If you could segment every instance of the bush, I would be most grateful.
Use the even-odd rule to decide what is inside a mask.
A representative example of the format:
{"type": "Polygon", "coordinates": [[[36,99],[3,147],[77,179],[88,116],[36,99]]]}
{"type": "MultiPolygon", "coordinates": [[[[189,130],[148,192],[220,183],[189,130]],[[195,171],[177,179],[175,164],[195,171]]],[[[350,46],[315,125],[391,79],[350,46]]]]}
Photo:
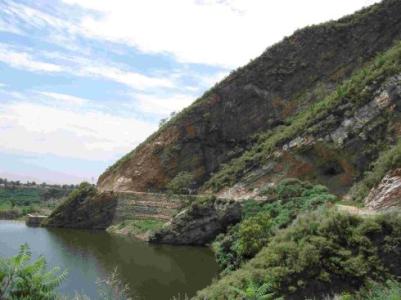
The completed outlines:
{"type": "Polygon", "coordinates": [[[388,280],[385,284],[381,283],[373,283],[369,284],[354,296],[354,299],[363,300],[397,300],[401,299],[401,283],[393,280],[388,280]]]}
{"type": "Polygon", "coordinates": [[[217,261],[221,268],[227,271],[235,269],[239,267],[241,263],[255,256],[268,242],[278,229],[286,227],[299,213],[314,209],[323,204],[336,201],[336,196],[329,193],[326,187],[319,185],[315,185],[295,179],[287,179],[280,182],[275,188],[271,188],[269,192],[270,196],[274,197],[274,202],[264,204],[260,204],[255,201],[248,201],[244,204],[242,221],[233,227],[224,235],[218,236],[213,245],[217,261]]]}
{"type": "Polygon", "coordinates": [[[397,214],[388,214],[371,217],[363,217],[347,214],[342,214],[335,210],[320,209],[297,219],[291,226],[278,232],[274,238],[251,260],[240,269],[225,276],[196,295],[200,299],[243,299],[242,294],[235,289],[246,291],[252,282],[252,290],[263,287],[265,299],[275,299],[281,297],[289,299],[321,298],[325,295],[333,295],[343,291],[354,292],[364,286],[368,286],[371,281],[383,282],[387,279],[401,275],[401,216],[397,214]]]}
{"type": "Polygon", "coordinates": [[[50,271],[46,271],[46,260],[42,257],[31,263],[30,264],[31,254],[27,245],[26,244],[21,247],[19,253],[15,256],[8,259],[0,258],[0,299],[14,299],[27,300],[36,299],[47,300],[45,299],[53,300],[56,296],[56,289],[66,276],[66,272],[60,273],[58,269],[54,269],[50,271]]]}
{"type": "Polygon", "coordinates": [[[193,175],[189,172],[181,172],[169,182],[166,187],[171,192],[177,194],[189,194],[191,186],[193,182],[193,175]]]}

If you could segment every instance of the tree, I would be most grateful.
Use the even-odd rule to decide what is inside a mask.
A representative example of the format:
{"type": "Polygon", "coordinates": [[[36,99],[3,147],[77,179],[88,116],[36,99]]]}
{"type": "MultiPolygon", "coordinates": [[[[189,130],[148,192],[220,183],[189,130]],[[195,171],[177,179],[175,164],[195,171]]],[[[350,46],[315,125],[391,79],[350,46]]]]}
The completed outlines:
{"type": "Polygon", "coordinates": [[[169,118],[164,118],[160,120],[159,123],[159,127],[161,127],[167,123],[168,119],[169,118]]]}
{"type": "Polygon", "coordinates": [[[172,192],[176,194],[188,194],[190,191],[191,186],[193,183],[193,175],[189,172],[183,171],[185,172],[181,172],[172,179],[167,185],[167,189],[172,192]]]}

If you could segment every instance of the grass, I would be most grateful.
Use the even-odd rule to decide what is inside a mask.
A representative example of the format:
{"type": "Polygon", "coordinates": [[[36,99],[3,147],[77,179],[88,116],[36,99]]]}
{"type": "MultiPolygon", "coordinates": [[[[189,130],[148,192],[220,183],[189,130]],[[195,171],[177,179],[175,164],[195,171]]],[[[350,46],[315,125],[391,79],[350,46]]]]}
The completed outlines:
{"type": "Polygon", "coordinates": [[[146,220],[126,220],[118,224],[110,226],[107,230],[108,232],[127,235],[140,235],[155,231],[161,228],[165,223],[165,221],[148,219],[146,220]]]}

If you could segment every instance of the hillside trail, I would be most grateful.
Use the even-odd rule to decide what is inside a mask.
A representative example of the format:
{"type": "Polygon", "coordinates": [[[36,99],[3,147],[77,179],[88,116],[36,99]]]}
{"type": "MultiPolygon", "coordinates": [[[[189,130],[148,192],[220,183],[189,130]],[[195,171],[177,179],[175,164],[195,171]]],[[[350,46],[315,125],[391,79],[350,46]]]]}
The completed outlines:
{"type": "Polygon", "coordinates": [[[349,205],[345,205],[337,204],[336,207],[340,212],[344,212],[349,213],[354,215],[365,216],[371,216],[376,215],[380,212],[367,208],[360,208],[353,206],[349,205]]]}

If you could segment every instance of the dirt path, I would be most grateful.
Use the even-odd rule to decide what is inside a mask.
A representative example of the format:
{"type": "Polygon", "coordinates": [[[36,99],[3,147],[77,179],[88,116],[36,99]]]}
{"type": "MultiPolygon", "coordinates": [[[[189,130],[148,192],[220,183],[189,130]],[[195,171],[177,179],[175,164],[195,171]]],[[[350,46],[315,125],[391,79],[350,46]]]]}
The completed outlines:
{"type": "Polygon", "coordinates": [[[342,212],[346,212],[351,214],[364,216],[368,216],[377,214],[379,212],[366,208],[359,208],[354,206],[344,205],[337,204],[336,206],[338,210],[342,212]]]}

